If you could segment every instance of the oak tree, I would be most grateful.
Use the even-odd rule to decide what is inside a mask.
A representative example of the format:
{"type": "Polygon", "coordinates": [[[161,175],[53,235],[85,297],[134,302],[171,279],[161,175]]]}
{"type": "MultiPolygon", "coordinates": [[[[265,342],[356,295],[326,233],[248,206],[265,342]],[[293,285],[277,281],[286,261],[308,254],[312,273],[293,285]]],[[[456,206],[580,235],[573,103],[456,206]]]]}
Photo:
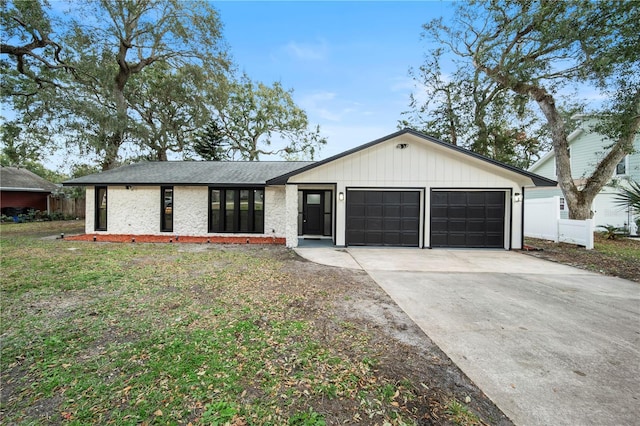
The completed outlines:
{"type": "Polygon", "coordinates": [[[200,135],[195,145],[196,152],[203,158],[211,160],[243,160],[254,161],[259,160],[261,155],[279,156],[286,159],[297,159],[304,158],[313,159],[318,150],[327,142],[321,135],[319,127],[311,127],[305,112],[294,103],[292,96],[292,92],[284,89],[280,83],[276,82],[271,86],[261,83],[255,83],[245,74],[236,81],[231,82],[223,97],[213,100],[213,119],[200,135]]]}
{"type": "Polygon", "coordinates": [[[543,114],[550,133],[556,160],[557,178],[568,205],[570,218],[585,219],[590,218],[592,201],[611,177],[618,162],[633,150],[633,142],[640,128],[640,38],[636,25],[640,20],[640,10],[634,2],[569,0],[560,2],[543,0],[519,0],[509,1],[489,0],[458,4],[454,22],[447,26],[442,20],[429,22],[425,27],[432,40],[444,46],[459,57],[472,63],[474,68],[501,87],[532,100],[543,114]],[[587,111],[600,117],[600,124],[596,130],[608,137],[609,147],[591,174],[577,183],[572,175],[569,148],[567,138],[572,129],[562,112],[561,95],[571,90],[578,92],[592,91],[605,100],[599,103],[592,99],[587,111]]]}
{"type": "MultiPolygon", "coordinates": [[[[41,24],[42,31],[31,30],[35,23],[25,24],[24,34],[34,34],[34,40],[44,40],[44,49],[53,59],[40,61],[19,51],[3,49],[2,53],[7,63],[13,63],[19,75],[27,59],[39,66],[38,70],[47,72],[44,79],[41,73],[23,72],[21,82],[38,86],[28,95],[28,102],[12,93],[13,108],[21,114],[17,121],[25,128],[39,124],[44,136],[54,134],[66,144],[77,144],[82,154],[97,156],[103,170],[115,167],[121,159],[122,150],[127,147],[135,154],[139,154],[139,148],[157,129],[157,121],[150,122],[148,115],[149,109],[136,96],[144,85],[147,101],[163,96],[164,90],[173,89],[178,78],[192,74],[180,71],[191,67],[198,68],[207,76],[226,74],[230,66],[221,32],[221,24],[217,11],[207,1],[151,0],[126,1],[112,0],[91,0],[83,3],[72,3],[73,11],[57,17],[55,28],[41,24]],[[61,66],[73,71],[72,76],[52,72],[61,66]],[[55,45],[47,44],[51,39],[50,32],[59,35],[55,45]],[[156,81],[161,71],[166,78],[164,86],[156,81]],[[52,90],[42,90],[42,81],[48,82],[52,90]],[[153,86],[155,93],[148,92],[153,86]]],[[[203,84],[180,81],[178,86],[192,94],[183,98],[197,103],[203,84]]],[[[12,0],[6,19],[19,19],[25,1],[12,0]]],[[[172,123],[164,123],[165,127],[180,127],[183,114],[172,123]]],[[[44,0],[32,0],[33,5],[46,6],[44,0]]],[[[16,33],[12,40],[19,42],[26,37],[16,33]]],[[[38,13],[31,13],[31,17],[39,24],[38,13]]],[[[174,136],[183,130],[173,130],[174,136]]]]}

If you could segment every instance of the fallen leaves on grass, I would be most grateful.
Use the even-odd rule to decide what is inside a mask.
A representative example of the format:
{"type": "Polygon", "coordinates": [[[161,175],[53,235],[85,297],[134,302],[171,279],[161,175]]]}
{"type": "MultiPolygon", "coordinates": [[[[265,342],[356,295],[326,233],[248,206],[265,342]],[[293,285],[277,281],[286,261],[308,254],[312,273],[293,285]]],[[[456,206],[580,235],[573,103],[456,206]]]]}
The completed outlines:
{"type": "Polygon", "coordinates": [[[587,250],[583,247],[565,243],[555,243],[551,241],[528,238],[526,240],[527,244],[542,250],[525,252],[529,255],[595,272],[627,279],[640,283],[640,239],[622,238],[610,240],[601,234],[595,233],[595,249],[587,250]]]}
{"type": "Polygon", "coordinates": [[[23,360],[12,369],[2,368],[2,382],[12,384],[2,395],[12,403],[3,414],[8,422],[38,423],[67,412],[77,424],[150,424],[157,423],[206,424],[340,424],[356,420],[368,424],[390,424],[417,423],[446,424],[452,419],[445,411],[449,400],[474,395],[469,409],[502,424],[510,423],[364,273],[306,263],[284,247],[196,245],[194,250],[167,244],[78,244],[76,251],[59,250],[67,241],[16,241],[3,245],[2,310],[2,322],[11,325],[3,336],[2,360],[23,360]],[[392,332],[402,320],[402,334],[413,333],[414,345],[401,342],[392,332]],[[393,315],[371,318],[365,307],[381,305],[393,315]],[[41,410],[31,408],[39,397],[41,410]]]}

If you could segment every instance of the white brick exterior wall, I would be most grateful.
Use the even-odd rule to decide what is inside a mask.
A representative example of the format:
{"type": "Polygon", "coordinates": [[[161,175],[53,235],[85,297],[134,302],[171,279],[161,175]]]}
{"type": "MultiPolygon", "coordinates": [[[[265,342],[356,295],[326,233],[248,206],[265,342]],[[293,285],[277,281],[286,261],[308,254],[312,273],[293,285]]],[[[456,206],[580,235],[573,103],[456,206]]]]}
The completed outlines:
{"type": "Polygon", "coordinates": [[[110,234],[160,234],[160,214],[161,210],[160,199],[160,187],[153,187],[135,186],[131,189],[127,189],[122,186],[109,186],[107,189],[107,232],[110,234]]]}
{"type": "Polygon", "coordinates": [[[286,185],[286,199],[285,210],[283,215],[286,222],[286,246],[292,248],[298,245],[298,185],[286,185]]]}
{"type": "Polygon", "coordinates": [[[208,233],[208,186],[174,186],[173,215],[174,224],[172,232],[160,232],[161,198],[161,186],[135,186],[131,189],[127,189],[123,186],[108,186],[107,191],[107,231],[95,231],[95,191],[93,187],[88,187],[86,193],[86,216],[85,233],[91,234],[177,235],[182,236],[205,236],[209,235],[234,236],[266,236],[284,238],[286,234],[285,187],[273,187],[265,188],[265,234],[248,234],[208,233]]]}
{"type": "Polygon", "coordinates": [[[86,189],[85,195],[86,199],[85,206],[85,234],[95,233],[94,229],[95,227],[94,223],[95,219],[95,194],[94,187],[89,186],[86,189]]]}
{"type": "Polygon", "coordinates": [[[264,234],[268,236],[273,236],[282,238],[286,236],[286,217],[284,213],[285,203],[286,205],[285,192],[285,187],[267,187],[265,190],[265,223],[264,234]]]}
{"type": "MultiPolygon", "coordinates": [[[[189,187],[179,186],[174,186],[173,217],[174,223],[173,230],[170,234],[190,236],[199,236],[208,235],[208,188],[201,186],[193,186],[189,187]]],[[[159,199],[160,189],[156,188],[159,199]]]]}

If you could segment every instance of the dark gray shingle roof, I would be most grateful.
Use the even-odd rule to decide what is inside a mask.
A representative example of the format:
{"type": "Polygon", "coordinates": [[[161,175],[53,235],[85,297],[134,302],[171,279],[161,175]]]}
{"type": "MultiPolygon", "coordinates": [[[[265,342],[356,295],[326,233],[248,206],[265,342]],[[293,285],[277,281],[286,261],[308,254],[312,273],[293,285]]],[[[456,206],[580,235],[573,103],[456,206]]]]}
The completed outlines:
{"type": "Polygon", "coordinates": [[[264,185],[269,180],[309,165],[314,162],[288,162],[284,161],[248,162],[206,162],[173,161],[169,162],[144,162],[123,166],[115,169],[62,182],[65,186],[82,185],[231,185],[264,185]]]}
{"type": "Polygon", "coordinates": [[[57,185],[52,183],[24,168],[0,166],[0,189],[4,191],[18,191],[41,192],[54,192],[58,187],[57,185]]]}

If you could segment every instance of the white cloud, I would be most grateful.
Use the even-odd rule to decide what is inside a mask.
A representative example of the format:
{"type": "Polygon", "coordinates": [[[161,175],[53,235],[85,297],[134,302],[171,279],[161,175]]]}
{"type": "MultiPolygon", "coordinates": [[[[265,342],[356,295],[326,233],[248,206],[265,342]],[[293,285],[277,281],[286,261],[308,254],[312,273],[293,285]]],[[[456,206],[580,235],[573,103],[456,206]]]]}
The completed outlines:
{"type": "Polygon", "coordinates": [[[302,97],[299,101],[300,106],[306,111],[309,116],[313,116],[318,118],[322,121],[326,120],[335,122],[341,120],[343,113],[339,112],[339,108],[332,108],[332,103],[336,98],[336,93],[328,91],[318,91],[302,97]]]}
{"type": "Polygon", "coordinates": [[[407,76],[402,77],[396,77],[391,79],[390,91],[395,92],[408,92],[413,91],[416,85],[412,77],[407,76]]]}
{"type": "Polygon", "coordinates": [[[321,39],[318,43],[300,43],[292,41],[287,44],[284,49],[289,55],[296,59],[306,61],[320,61],[324,60],[328,57],[329,49],[327,43],[321,39]]]}

